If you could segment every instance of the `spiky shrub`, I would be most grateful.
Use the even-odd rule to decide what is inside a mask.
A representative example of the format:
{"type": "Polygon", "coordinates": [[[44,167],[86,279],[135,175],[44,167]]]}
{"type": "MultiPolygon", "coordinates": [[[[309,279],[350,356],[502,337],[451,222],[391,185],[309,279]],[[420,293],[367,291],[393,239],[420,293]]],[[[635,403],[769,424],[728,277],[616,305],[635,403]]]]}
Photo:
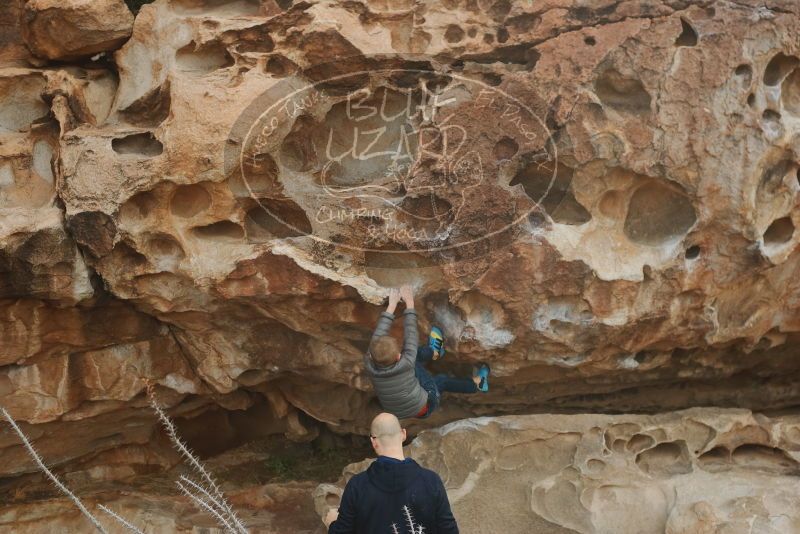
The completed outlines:
{"type": "Polygon", "coordinates": [[[150,404],[166,432],[173,446],[185,460],[194,473],[199,477],[199,481],[182,474],[176,484],[178,488],[199,510],[211,514],[224,531],[239,534],[247,534],[247,530],[235,513],[211,474],[180,437],[174,424],[158,403],[152,383],[148,382],[146,386],[146,391],[150,404]]]}
{"type": "MultiPolygon", "coordinates": [[[[20,439],[25,447],[28,453],[37,465],[39,469],[54,485],[58,490],[71,500],[86,518],[90,521],[97,531],[103,534],[107,534],[107,532],[95,515],[91,513],[83,503],[68,487],[64,485],[46,465],[41,457],[29,439],[5,408],[0,407],[0,412],[20,439]]],[[[138,534],[144,534],[140,530],[124,519],[120,516],[103,505],[99,505],[98,508],[127,529],[138,534]]]]}

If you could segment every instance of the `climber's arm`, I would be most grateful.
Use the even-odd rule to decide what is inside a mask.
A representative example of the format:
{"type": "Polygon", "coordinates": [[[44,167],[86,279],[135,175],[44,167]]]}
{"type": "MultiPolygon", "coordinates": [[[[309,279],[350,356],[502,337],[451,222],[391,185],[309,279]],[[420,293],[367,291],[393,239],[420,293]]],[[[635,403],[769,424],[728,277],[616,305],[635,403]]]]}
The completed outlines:
{"type": "Polygon", "coordinates": [[[403,359],[410,361],[412,366],[415,364],[419,342],[418,333],[418,321],[414,303],[413,289],[409,284],[401,287],[399,293],[406,306],[403,316],[404,328],[404,340],[402,354],[403,359]]]}

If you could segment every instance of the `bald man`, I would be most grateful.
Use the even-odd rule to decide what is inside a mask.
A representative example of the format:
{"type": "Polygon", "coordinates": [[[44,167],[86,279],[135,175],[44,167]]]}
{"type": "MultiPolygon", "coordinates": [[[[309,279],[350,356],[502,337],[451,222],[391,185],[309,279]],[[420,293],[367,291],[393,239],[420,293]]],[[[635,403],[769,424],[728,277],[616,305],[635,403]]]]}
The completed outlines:
{"type": "Polygon", "coordinates": [[[446,491],[441,479],[435,472],[421,467],[413,459],[405,458],[403,449],[406,433],[396,416],[388,413],[381,413],[372,420],[370,441],[378,457],[366,471],[352,477],[345,488],[338,511],[332,510],[324,520],[330,534],[416,534],[420,532],[427,534],[459,534],[458,526],[452,513],[446,491]]]}

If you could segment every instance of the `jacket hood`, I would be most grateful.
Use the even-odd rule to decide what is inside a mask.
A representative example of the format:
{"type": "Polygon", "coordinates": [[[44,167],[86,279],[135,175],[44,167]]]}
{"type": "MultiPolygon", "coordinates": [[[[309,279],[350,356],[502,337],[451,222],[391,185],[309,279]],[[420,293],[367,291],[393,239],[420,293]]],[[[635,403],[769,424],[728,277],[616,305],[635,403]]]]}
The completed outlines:
{"type": "Polygon", "coordinates": [[[377,461],[373,462],[367,470],[367,475],[371,483],[381,490],[385,492],[393,493],[402,491],[412,484],[417,477],[421,474],[421,467],[413,460],[402,463],[388,463],[377,461]]]}

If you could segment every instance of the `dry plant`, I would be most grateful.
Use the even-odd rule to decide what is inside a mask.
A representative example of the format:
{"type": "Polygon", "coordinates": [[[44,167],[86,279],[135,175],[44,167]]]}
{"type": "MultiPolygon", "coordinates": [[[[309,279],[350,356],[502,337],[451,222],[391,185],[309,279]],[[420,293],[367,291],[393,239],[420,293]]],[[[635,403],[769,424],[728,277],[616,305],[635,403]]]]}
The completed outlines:
{"type": "MultiPolygon", "coordinates": [[[[201,511],[211,515],[226,533],[241,534],[249,533],[230,505],[215,480],[198,458],[187,446],[179,436],[174,424],[157,402],[152,384],[147,381],[146,392],[150,405],[164,427],[173,446],[185,460],[198,477],[199,481],[182,474],[176,484],[179,490],[188,498],[191,503],[201,511]]],[[[26,435],[5,408],[0,407],[0,411],[24,445],[27,451],[38,467],[60,492],[70,499],[80,511],[92,524],[98,532],[105,534],[109,533],[97,518],[71,490],[61,482],[47,466],[26,435]]],[[[103,505],[97,505],[97,508],[127,530],[139,534],[145,533],[115,512],[103,505]]]]}
{"type": "Polygon", "coordinates": [[[235,534],[247,534],[248,532],[229,504],[216,482],[197,457],[182,440],[178,434],[174,424],[159,405],[156,399],[153,384],[147,381],[146,391],[150,404],[164,427],[173,446],[181,455],[199,477],[200,481],[193,480],[182,474],[176,484],[181,492],[200,510],[211,514],[225,532],[231,532],[235,534]]]}
{"type": "MultiPolygon", "coordinates": [[[[103,534],[107,534],[106,530],[95,516],[86,507],[83,503],[68,487],[63,484],[47,466],[26,435],[21,429],[5,408],[0,407],[0,411],[24,445],[28,453],[35,462],[38,467],[55,486],[58,490],[70,499],[81,512],[93,525],[97,531],[103,534]]],[[[98,508],[128,529],[139,534],[144,534],[140,530],[135,527],[105,506],[100,505],[98,508]]]]}

